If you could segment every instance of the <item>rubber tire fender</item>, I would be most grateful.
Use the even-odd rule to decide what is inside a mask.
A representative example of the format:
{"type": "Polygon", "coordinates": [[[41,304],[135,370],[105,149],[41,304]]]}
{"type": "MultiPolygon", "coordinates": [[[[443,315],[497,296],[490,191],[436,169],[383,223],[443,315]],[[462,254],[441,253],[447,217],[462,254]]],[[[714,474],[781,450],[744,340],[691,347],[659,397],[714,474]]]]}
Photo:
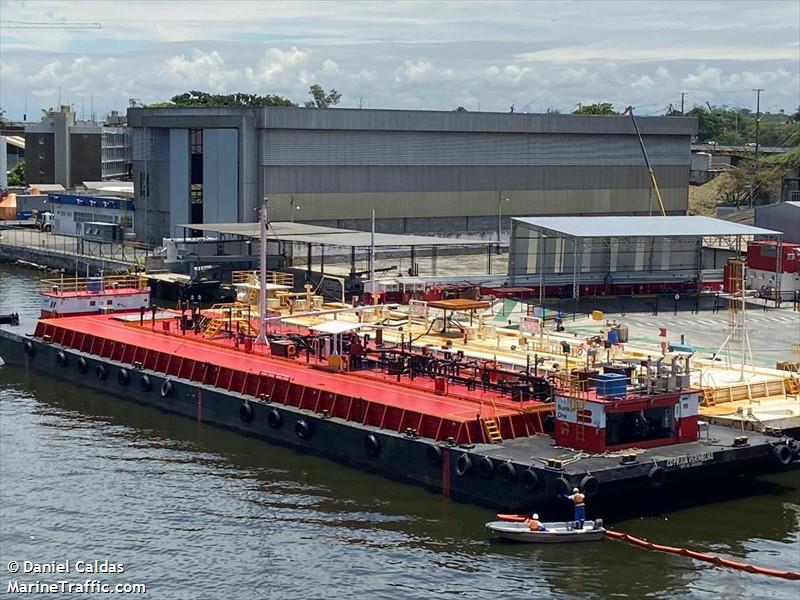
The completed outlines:
{"type": "Polygon", "coordinates": [[[551,486],[552,494],[557,497],[561,497],[568,494],[573,487],[566,478],[562,477],[558,477],[552,481],[551,486]]]}
{"type": "Polygon", "coordinates": [[[498,472],[502,480],[508,482],[513,482],[516,478],[516,470],[512,462],[510,460],[502,463],[498,468],[498,472]]]}
{"type": "Polygon", "coordinates": [[[103,364],[99,364],[95,366],[95,373],[98,380],[103,381],[107,379],[108,373],[106,368],[103,364]]]}
{"type": "Polygon", "coordinates": [[[583,494],[588,498],[594,497],[600,490],[600,483],[598,479],[594,476],[590,475],[585,475],[581,480],[579,486],[580,490],[582,490],[583,494]]]}
{"type": "Polygon", "coordinates": [[[784,444],[780,444],[773,447],[773,452],[775,457],[779,463],[785,466],[788,465],[792,462],[793,454],[792,450],[788,445],[784,444]]]}
{"type": "Polygon", "coordinates": [[[312,432],[309,423],[304,419],[299,419],[295,424],[295,432],[298,437],[304,440],[309,440],[312,436],[312,432]]]}
{"type": "Polygon", "coordinates": [[[269,426],[274,429],[279,429],[282,425],[282,417],[280,413],[276,408],[272,408],[272,409],[268,411],[266,419],[269,426]]]}
{"type": "Polygon", "coordinates": [[[149,376],[145,374],[141,376],[140,383],[140,390],[144,392],[148,392],[152,389],[152,385],[151,380],[149,376]]]}
{"type": "Polygon", "coordinates": [[[35,347],[31,341],[27,340],[23,345],[24,353],[29,356],[32,357],[35,355],[36,351],[35,347]]]}
{"type": "Polygon", "coordinates": [[[663,486],[666,480],[667,474],[665,470],[661,467],[657,466],[653,466],[649,471],[647,475],[651,487],[655,488],[659,488],[663,486]]]}
{"type": "Polygon", "coordinates": [[[85,358],[81,356],[78,360],[77,367],[78,365],[78,371],[82,374],[86,374],[88,371],[88,364],[85,358]]]}
{"type": "Polygon", "coordinates": [[[442,451],[440,446],[431,444],[426,447],[425,453],[427,461],[432,465],[437,466],[441,464],[442,460],[442,451]]]}
{"type": "Polygon", "coordinates": [[[56,360],[57,364],[61,366],[62,367],[66,367],[68,363],[67,355],[62,351],[57,352],[56,360]]]}
{"type": "Polygon", "coordinates": [[[381,446],[379,440],[374,434],[370,433],[365,437],[364,444],[365,450],[368,456],[372,458],[376,458],[380,454],[381,450],[381,446]]]}
{"type": "Polygon", "coordinates": [[[251,423],[254,419],[254,411],[252,407],[246,399],[240,406],[239,411],[239,415],[241,420],[246,423],[251,423]]]}
{"type": "Polygon", "coordinates": [[[455,470],[456,474],[460,477],[467,475],[470,471],[472,467],[472,461],[467,453],[462,453],[458,458],[456,462],[455,470]]]}
{"type": "Polygon", "coordinates": [[[486,456],[482,456],[478,462],[478,471],[482,477],[487,479],[491,479],[494,475],[495,468],[494,463],[491,458],[486,456]]]}
{"type": "Polygon", "coordinates": [[[129,373],[126,368],[121,368],[117,374],[117,380],[120,385],[127,386],[130,381],[130,377],[129,373]]]}
{"type": "Polygon", "coordinates": [[[533,491],[537,490],[539,488],[540,480],[538,473],[532,468],[528,468],[520,474],[520,480],[522,485],[526,490],[533,491]]]}
{"type": "Polygon", "coordinates": [[[164,380],[161,386],[160,390],[160,394],[162,398],[166,398],[172,395],[173,391],[173,383],[169,380],[164,380]]]}

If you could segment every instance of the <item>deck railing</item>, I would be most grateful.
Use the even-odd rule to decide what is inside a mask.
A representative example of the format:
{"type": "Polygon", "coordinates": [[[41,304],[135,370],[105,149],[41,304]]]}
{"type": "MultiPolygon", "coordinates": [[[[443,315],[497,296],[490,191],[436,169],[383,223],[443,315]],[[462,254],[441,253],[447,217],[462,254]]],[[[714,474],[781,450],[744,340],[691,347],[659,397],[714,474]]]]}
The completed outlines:
{"type": "MultiPolygon", "coordinates": [[[[294,283],[294,275],[290,273],[271,271],[267,271],[266,276],[266,283],[285,285],[293,289],[294,283]]],[[[254,284],[258,282],[259,276],[259,272],[255,270],[249,270],[245,271],[232,271],[232,284],[243,283],[247,283],[254,284]]]]}
{"type": "Polygon", "coordinates": [[[41,280],[41,291],[46,292],[63,293],[87,291],[92,292],[100,292],[111,289],[135,289],[145,291],[148,287],[148,279],[137,275],[127,274],[98,277],[67,277],[41,280]]]}

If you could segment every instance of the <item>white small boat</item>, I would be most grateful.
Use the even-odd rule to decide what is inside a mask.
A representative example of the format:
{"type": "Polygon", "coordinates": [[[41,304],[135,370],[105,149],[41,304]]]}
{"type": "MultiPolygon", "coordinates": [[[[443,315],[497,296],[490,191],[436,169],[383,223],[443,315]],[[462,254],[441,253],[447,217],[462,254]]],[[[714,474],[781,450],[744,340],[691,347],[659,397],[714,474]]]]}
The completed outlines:
{"type": "Polygon", "coordinates": [[[543,522],[545,531],[531,531],[528,524],[520,522],[498,521],[486,523],[486,528],[498,537],[503,539],[528,543],[555,543],[597,541],[602,539],[606,532],[600,519],[596,521],[586,520],[583,528],[575,528],[575,522],[543,522]]]}

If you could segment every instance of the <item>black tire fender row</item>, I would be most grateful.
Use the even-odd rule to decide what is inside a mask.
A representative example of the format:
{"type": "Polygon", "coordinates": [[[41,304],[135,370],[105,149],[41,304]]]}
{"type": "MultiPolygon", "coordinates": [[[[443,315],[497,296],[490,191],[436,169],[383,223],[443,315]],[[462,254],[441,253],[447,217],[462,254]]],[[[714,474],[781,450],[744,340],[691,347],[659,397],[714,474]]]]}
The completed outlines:
{"type": "Polygon", "coordinates": [[[140,387],[141,391],[145,392],[149,392],[152,388],[152,384],[151,380],[149,376],[145,374],[141,376],[140,381],[140,387]]]}
{"type": "Polygon", "coordinates": [[[491,458],[486,456],[482,456],[478,461],[478,471],[483,478],[490,479],[494,476],[495,468],[494,463],[491,458]]]}
{"type": "Polygon", "coordinates": [[[280,428],[282,425],[282,417],[280,413],[276,408],[271,408],[267,413],[267,418],[266,416],[267,423],[271,428],[276,429],[280,428]]]}
{"type": "Polygon", "coordinates": [[[517,477],[515,468],[512,461],[508,460],[500,464],[498,468],[498,472],[502,480],[510,483],[516,480],[517,477]]]}
{"type": "Polygon", "coordinates": [[[456,474],[460,477],[467,475],[472,469],[472,461],[470,457],[467,453],[462,453],[456,461],[455,470],[456,474]]]}
{"type": "Polygon", "coordinates": [[[129,385],[130,379],[130,375],[127,369],[121,368],[117,374],[117,379],[119,384],[125,386],[129,385]]]}
{"type": "Polygon", "coordinates": [[[778,444],[773,447],[773,452],[776,459],[780,464],[785,465],[789,465],[792,461],[793,457],[793,453],[791,448],[786,444],[778,444]]]}
{"type": "Polygon", "coordinates": [[[647,476],[650,484],[653,488],[659,488],[663,486],[666,481],[667,474],[664,468],[654,465],[648,472],[647,476]]]}
{"type": "Polygon", "coordinates": [[[164,398],[170,397],[173,393],[173,383],[169,380],[164,380],[161,386],[160,391],[161,397],[164,398]]]}
{"type": "Polygon", "coordinates": [[[588,474],[582,478],[580,482],[579,487],[586,497],[589,498],[596,496],[600,490],[600,481],[594,476],[588,474]]]}
{"type": "Polygon", "coordinates": [[[68,359],[66,353],[63,351],[59,351],[56,356],[56,361],[58,365],[62,367],[66,367],[68,364],[68,359]]]}
{"type": "Polygon", "coordinates": [[[23,345],[24,353],[29,356],[32,357],[36,354],[36,349],[32,341],[28,340],[26,340],[23,345]]]}
{"type": "Polygon", "coordinates": [[[370,458],[374,458],[378,457],[381,451],[381,446],[380,442],[376,436],[372,432],[365,437],[364,442],[364,447],[367,454],[370,458]]]}
{"type": "Polygon", "coordinates": [[[98,380],[103,381],[107,379],[108,375],[108,371],[104,364],[97,364],[95,367],[95,374],[98,380]]]}
{"type": "Polygon", "coordinates": [[[540,485],[540,478],[538,473],[532,468],[528,468],[520,473],[520,480],[523,487],[524,488],[529,491],[535,491],[539,489],[540,485]]]}
{"type": "Polygon", "coordinates": [[[566,495],[571,491],[572,487],[569,482],[565,477],[561,476],[553,480],[551,484],[552,495],[559,497],[566,495]]]}
{"type": "Polygon", "coordinates": [[[254,412],[253,408],[246,399],[240,406],[239,411],[239,415],[241,420],[246,423],[251,423],[254,419],[254,412]]]}
{"type": "Polygon", "coordinates": [[[78,369],[81,374],[86,374],[88,371],[88,363],[84,357],[80,357],[77,363],[78,369]]]}
{"type": "Polygon", "coordinates": [[[306,419],[298,419],[295,424],[295,432],[297,436],[301,439],[306,440],[310,440],[312,436],[312,431],[310,425],[306,419]]]}
{"type": "Polygon", "coordinates": [[[437,466],[441,465],[442,461],[442,448],[438,445],[431,444],[426,447],[425,453],[427,461],[433,466],[437,466]]]}

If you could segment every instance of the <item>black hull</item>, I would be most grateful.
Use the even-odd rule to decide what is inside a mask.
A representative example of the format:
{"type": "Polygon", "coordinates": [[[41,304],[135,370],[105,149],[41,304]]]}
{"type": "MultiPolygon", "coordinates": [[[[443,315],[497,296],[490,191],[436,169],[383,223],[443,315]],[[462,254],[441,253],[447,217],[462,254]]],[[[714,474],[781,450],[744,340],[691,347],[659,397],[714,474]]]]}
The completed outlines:
{"type": "MultiPolygon", "coordinates": [[[[643,458],[635,464],[622,466],[618,457],[594,457],[581,464],[570,464],[559,470],[546,468],[535,456],[554,452],[549,439],[524,438],[496,446],[486,445],[470,448],[449,445],[347,421],[276,403],[270,403],[208,385],[181,379],[100,358],[0,328],[0,355],[6,362],[112,395],[300,451],[330,459],[342,464],[402,482],[415,484],[451,498],[499,509],[519,511],[556,503],[564,507],[561,495],[573,486],[584,486],[587,477],[593,477],[597,495],[593,501],[601,500],[615,506],[621,494],[634,490],[641,500],[656,487],[651,474],[655,461],[643,458]],[[123,369],[128,373],[128,384],[120,383],[118,374],[123,369]],[[144,375],[150,379],[150,390],[139,387],[144,375]],[[96,373],[98,365],[106,369],[106,378],[101,380],[96,373]],[[164,395],[162,387],[168,380],[171,390],[164,395]],[[84,373],[79,368],[79,359],[86,360],[84,373]]],[[[695,463],[684,458],[698,455],[706,449],[697,443],[659,448],[667,487],[682,494],[690,486],[712,474],[755,472],[784,467],[775,459],[773,445],[780,441],[755,434],[760,440],[746,447],[713,452],[713,458],[695,463]]]]}

